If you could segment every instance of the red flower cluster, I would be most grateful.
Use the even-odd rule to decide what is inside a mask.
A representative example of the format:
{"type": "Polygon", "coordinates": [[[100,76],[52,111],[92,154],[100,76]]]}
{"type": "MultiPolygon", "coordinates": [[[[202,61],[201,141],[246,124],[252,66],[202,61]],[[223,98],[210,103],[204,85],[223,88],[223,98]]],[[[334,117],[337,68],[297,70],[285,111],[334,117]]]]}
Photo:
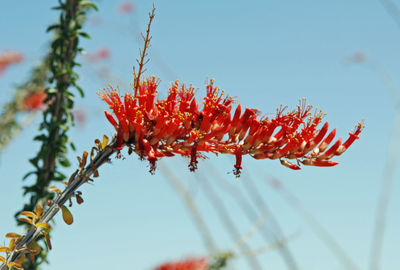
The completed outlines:
{"type": "Polygon", "coordinates": [[[32,93],[25,98],[23,102],[23,106],[22,110],[27,111],[32,111],[41,109],[45,104],[44,103],[47,97],[47,95],[44,90],[43,88],[42,90],[32,93]]]}
{"type": "Polygon", "coordinates": [[[295,170],[300,169],[299,164],[318,166],[333,166],[339,163],[329,160],[333,157],[340,155],[357,139],[362,129],[362,123],[358,124],[354,132],[349,133],[350,137],[343,143],[341,138],[329,147],[335,136],[337,129],[333,129],[325,138],[328,131],[328,125],[327,121],[320,129],[316,128],[322,121],[322,113],[311,113],[312,107],[301,101],[295,110],[286,111],[286,107],[278,108],[275,118],[261,117],[259,110],[246,108],[243,113],[240,103],[236,108],[232,117],[231,112],[234,101],[231,97],[223,97],[223,91],[216,87],[212,79],[206,86],[206,93],[201,110],[194,96],[195,92],[193,86],[179,85],[178,80],[172,84],[165,99],[156,99],[159,80],[154,77],[150,77],[140,83],[137,96],[126,93],[122,100],[118,92],[111,87],[103,91],[100,95],[114,113],[118,121],[109,113],[105,111],[106,117],[115,128],[117,132],[117,138],[116,147],[120,148],[124,145],[129,146],[129,154],[133,151],[143,158],[147,157],[151,165],[150,171],[153,172],[158,158],[178,154],[190,157],[189,167],[192,172],[197,168],[198,158],[203,157],[201,152],[232,154],[236,156],[234,175],[240,176],[242,156],[248,154],[257,159],[279,159],[283,165],[295,170]],[[291,159],[297,160],[297,165],[286,160],[291,159]]]}
{"type": "Polygon", "coordinates": [[[206,259],[205,258],[201,258],[199,259],[188,259],[183,261],[177,262],[172,262],[166,263],[154,269],[155,270],[204,270],[208,269],[208,264],[206,259]]]}
{"type": "Polygon", "coordinates": [[[23,60],[23,57],[21,53],[13,51],[3,51],[5,52],[0,52],[0,75],[5,72],[9,65],[20,62],[23,60]]]}

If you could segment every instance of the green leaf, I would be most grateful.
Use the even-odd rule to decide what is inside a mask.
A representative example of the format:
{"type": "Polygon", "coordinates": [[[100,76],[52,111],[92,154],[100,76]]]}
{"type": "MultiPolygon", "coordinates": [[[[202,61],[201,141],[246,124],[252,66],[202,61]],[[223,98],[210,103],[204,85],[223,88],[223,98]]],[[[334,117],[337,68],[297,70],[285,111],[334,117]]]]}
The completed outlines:
{"type": "Polygon", "coordinates": [[[84,97],[84,93],[83,89],[79,86],[77,85],[75,86],[76,88],[80,94],[82,98],[84,97]]]}
{"type": "Polygon", "coordinates": [[[68,159],[61,159],[60,157],[59,161],[60,165],[62,165],[64,167],[70,167],[71,165],[68,159]]]}
{"type": "Polygon", "coordinates": [[[50,9],[55,10],[60,10],[64,8],[61,6],[55,6],[57,7],[53,7],[50,9]]]}
{"type": "Polygon", "coordinates": [[[70,146],[73,151],[76,151],[76,148],[73,142],[69,140],[70,146]]]}
{"type": "Polygon", "coordinates": [[[59,181],[61,181],[65,179],[66,177],[65,175],[58,171],[56,171],[54,175],[54,180],[59,181]]]}
{"type": "Polygon", "coordinates": [[[52,46],[53,50],[57,50],[56,49],[64,44],[64,38],[60,37],[56,39],[52,42],[51,48],[52,46]]]}
{"type": "Polygon", "coordinates": [[[38,163],[39,157],[36,157],[29,160],[29,161],[34,167],[38,169],[39,168],[38,163]]]}
{"type": "Polygon", "coordinates": [[[57,93],[57,89],[53,87],[49,88],[48,88],[46,92],[49,94],[53,94],[57,93]]]}
{"type": "Polygon", "coordinates": [[[79,35],[88,39],[91,39],[90,35],[88,35],[88,34],[84,32],[80,32],[79,35]]]}
{"type": "Polygon", "coordinates": [[[92,8],[96,11],[98,11],[98,9],[96,5],[90,1],[81,1],[80,4],[82,7],[88,7],[92,8]]]}
{"type": "Polygon", "coordinates": [[[46,135],[42,134],[41,135],[35,136],[33,140],[36,141],[46,141],[48,138],[46,135]]]}
{"type": "Polygon", "coordinates": [[[54,29],[60,28],[62,27],[58,24],[52,24],[54,25],[50,25],[46,30],[46,32],[48,32],[54,29]]]}
{"type": "Polygon", "coordinates": [[[71,213],[68,208],[64,205],[61,208],[62,212],[62,216],[65,223],[69,225],[71,225],[73,222],[73,217],[71,213]]]}
{"type": "Polygon", "coordinates": [[[28,173],[23,176],[23,180],[27,179],[28,177],[34,174],[38,175],[36,174],[39,174],[35,171],[32,171],[28,173]]]}

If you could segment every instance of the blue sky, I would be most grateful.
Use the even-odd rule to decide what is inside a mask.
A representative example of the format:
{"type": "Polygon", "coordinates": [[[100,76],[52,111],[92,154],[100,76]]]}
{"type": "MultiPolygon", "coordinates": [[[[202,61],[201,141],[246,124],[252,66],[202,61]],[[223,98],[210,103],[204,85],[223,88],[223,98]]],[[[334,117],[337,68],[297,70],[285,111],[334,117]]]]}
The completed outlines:
{"type": "MultiPolygon", "coordinates": [[[[287,243],[300,269],[317,270],[346,269],[315,235],[306,221],[266,181],[269,176],[277,177],[284,184],[337,240],[360,269],[368,269],[377,202],[385,166],[395,111],[395,101],[389,90],[388,76],[398,92],[400,63],[400,29],[378,1],[255,1],[156,1],[156,16],[152,29],[153,40],[147,74],[156,74],[162,81],[160,95],[175,78],[199,87],[198,95],[202,96],[206,79],[211,78],[230,95],[236,97],[242,105],[273,114],[280,103],[295,107],[299,98],[306,97],[308,103],[322,109],[331,127],[336,127],[338,136],[345,138],[357,122],[364,118],[366,126],[358,141],[342,156],[335,159],[341,163],[333,168],[304,167],[301,171],[291,171],[276,161],[244,159],[244,170],[250,173],[258,189],[279,222],[286,236],[296,235],[287,243]],[[351,60],[357,51],[366,55],[366,61],[354,64],[351,60]]],[[[154,177],[148,173],[147,164],[127,155],[125,160],[114,160],[112,164],[101,169],[99,178],[94,184],[83,187],[85,203],[71,208],[76,222],[68,228],[58,216],[53,236],[54,249],[50,254],[50,264],[42,269],[56,269],[112,268],[149,269],[164,261],[209,254],[184,203],[159,170],[154,177]]],[[[132,78],[132,67],[138,55],[138,32],[144,31],[152,1],[136,1],[133,14],[121,16],[116,11],[119,1],[98,1],[99,13],[93,13],[85,29],[93,38],[80,43],[89,53],[107,46],[111,52],[110,59],[94,64],[81,57],[82,67],[77,71],[81,76],[79,83],[87,93],[85,99],[77,98],[76,105],[87,113],[87,121],[85,127],[76,127],[70,132],[79,152],[69,155],[77,166],[75,157],[92,146],[93,140],[105,134],[112,137],[113,129],[102,114],[106,107],[95,93],[109,84],[120,86],[121,92],[128,91],[132,78]],[[110,78],[97,75],[104,67],[112,73],[110,78]],[[100,24],[91,23],[95,17],[102,19],[100,24]]],[[[24,62],[9,68],[0,79],[0,104],[8,102],[14,90],[13,86],[28,78],[29,71],[45,53],[51,36],[45,32],[46,27],[57,20],[57,11],[50,10],[56,1],[24,1],[4,1],[0,5],[0,50],[11,49],[23,52],[26,58],[24,62]]],[[[198,179],[187,170],[187,160],[179,158],[163,160],[189,189],[220,250],[229,250],[236,244],[229,236],[204,191],[202,178],[207,178],[225,204],[240,233],[245,234],[254,224],[248,221],[235,200],[215,183],[221,181],[245,191],[246,176],[236,180],[230,172],[234,161],[230,156],[210,156],[199,163],[198,179]],[[217,168],[221,177],[214,175],[211,165],[217,168]]],[[[31,142],[41,119],[40,115],[12,143],[0,156],[1,187],[0,192],[0,236],[17,229],[12,216],[22,205],[22,176],[31,169],[28,159],[34,156],[39,146],[31,142]]],[[[389,207],[381,270],[398,269],[399,217],[400,193],[397,173],[389,207]]],[[[257,258],[266,269],[287,269],[277,250],[260,253],[257,258]]],[[[268,245],[258,232],[247,241],[253,250],[268,245]]],[[[232,262],[231,269],[250,269],[240,253],[232,262]]],[[[66,174],[74,172],[72,167],[66,174]]]]}

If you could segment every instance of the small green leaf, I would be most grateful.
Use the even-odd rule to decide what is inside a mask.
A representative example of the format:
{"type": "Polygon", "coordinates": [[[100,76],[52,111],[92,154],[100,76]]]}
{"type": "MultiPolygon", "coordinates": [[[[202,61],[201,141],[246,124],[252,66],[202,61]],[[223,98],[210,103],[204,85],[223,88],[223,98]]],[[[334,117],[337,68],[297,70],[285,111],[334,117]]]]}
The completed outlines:
{"type": "Polygon", "coordinates": [[[80,5],[83,7],[87,6],[88,7],[92,8],[96,11],[98,11],[98,10],[97,6],[93,3],[89,1],[83,1],[79,3],[81,4],[80,5]]]}
{"type": "Polygon", "coordinates": [[[28,173],[23,176],[23,180],[25,180],[30,176],[34,174],[38,175],[37,174],[37,172],[36,171],[32,171],[28,173]]]}
{"type": "Polygon", "coordinates": [[[88,34],[84,32],[80,32],[79,35],[88,39],[90,39],[91,38],[89,34],[88,36],[88,34]]]}
{"type": "Polygon", "coordinates": [[[84,96],[84,92],[82,88],[77,85],[75,86],[78,91],[83,99],[84,96]]]}
{"type": "Polygon", "coordinates": [[[48,32],[54,29],[60,28],[62,27],[58,24],[52,24],[54,25],[50,25],[46,30],[46,32],[48,32]]]}
{"type": "Polygon", "coordinates": [[[68,208],[64,205],[61,207],[63,219],[67,225],[71,225],[73,222],[73,217],[71,213],[68,208]]]}
{"type": "Polygon", "coordinates": [[[39,227],[49,230],[51,229],[50,225],[44,222],[40,222],[40,223],[33,224],[37,227],[39,227]]]}

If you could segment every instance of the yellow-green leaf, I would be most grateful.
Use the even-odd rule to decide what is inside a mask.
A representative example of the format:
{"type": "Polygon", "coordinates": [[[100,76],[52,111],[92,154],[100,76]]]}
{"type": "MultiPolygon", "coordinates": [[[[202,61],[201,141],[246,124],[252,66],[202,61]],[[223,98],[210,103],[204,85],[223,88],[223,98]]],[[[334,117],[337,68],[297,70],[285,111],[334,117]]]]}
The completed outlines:
{"type": "Polygon", "coordinates": [[[5,264],[6,264],[6,259],[4,257],[0,256],[0,261],[5,264]]]}
{"type": "Polygon", "coordinates": [[[35,217],[35,213],[31,211],[23,211],[18,215],[23,215],[33,218],[35,217]]]}
{"type": "Polygon", "coordinates": [[[22,254],[16,261],[16,263],[22,265],[22,264],[24,261],[26,257],[25,254],[22,254]]]}
{"type": "Polygon", "coordinates": [[[82,158],[79,165],[81,171],[83,169],[86,164],[88,153],[89,152],[84,151],[82,157],[82,158]]]}
{"type": "Polygon", "coordinates": [[[15,239],[11,239],[9,244],[9,248],[10,250],[14,249],[15,245],[15,239]]]}
{"type": "MultiPolygon", "coordinates": [[[[42,251],[42,249],[39,244],[36,241],[32,242],[29,246],[29,250],[31,257],[32,255],[34,256],[38,254],[42,251]]],[[[42,231],[43,235],[46,235],[47,233],[46,231],[42,231]]]]}
{"type": "Polygon", "coordinates": [[[105,134],[103,137],[102,145],[101,143],[101,149],[103,149],[107,146],[109,139],[105,134]]]}
{"type": "Polygon", "coordinates": [[[32,220],[29,218],[24,217],[20,217],[19,220],[19,221],[26,222],[30,224],[32,224],[32,220]]]}
{"type": "Polygon", "coordinates": [[[37,221],[41,216],[43,211],[43,206],[38,204],[36,207],[35,212],[36,210],[36,214],[35,217],[37,221]]]}
{"type": "MultiPolygon", "coordinates": [[[[48,189],[51,191],[53,191],[57,193],[61,193],[61,191],[58,187],[54,186],[50,186],[48,189]]],[[[67,184],[66,182],[62,182],[63,185],[64,183],[67,184]]]]}
{"type": "Polygon", "coordinates": [[[45,237],[48,247],[51,251],[52,248],[52,245],[51,244],[49,235],[46,231],[42,231],[42,232],[45,237]]]}
{"type": "Polygon", "coordinates": [[[0,252],[10,252],[10,249],[8,247],[0,245],[0,252]]]}
{"type": "Polygon", "coordinates": [[[21,235],[16,233],[8,233],[4,236],[7,238],[17,238],[21,237],[21,235]]]}
{"type": "Polygon", "coordinates": [[[11,262],[7,265],[10,267],[19,269],[23,270],[24,268],[19,264],[15,262],[11,262]]]}
{"type": "Polygon", "coordinates": [[[34,224],[36,227],[41,227],[45,229],[49,229],[48,230],[51,228],[49,224],[42,222],[34,224]]]}
{"type": "Polygon", "coordinates": [[[71,225],[73,222],[73,217],[71,213],[68,208],[64,205],[63,205],[61,209],[62,211],[63,220],[64,220],[66,224],[71,225]]]}

